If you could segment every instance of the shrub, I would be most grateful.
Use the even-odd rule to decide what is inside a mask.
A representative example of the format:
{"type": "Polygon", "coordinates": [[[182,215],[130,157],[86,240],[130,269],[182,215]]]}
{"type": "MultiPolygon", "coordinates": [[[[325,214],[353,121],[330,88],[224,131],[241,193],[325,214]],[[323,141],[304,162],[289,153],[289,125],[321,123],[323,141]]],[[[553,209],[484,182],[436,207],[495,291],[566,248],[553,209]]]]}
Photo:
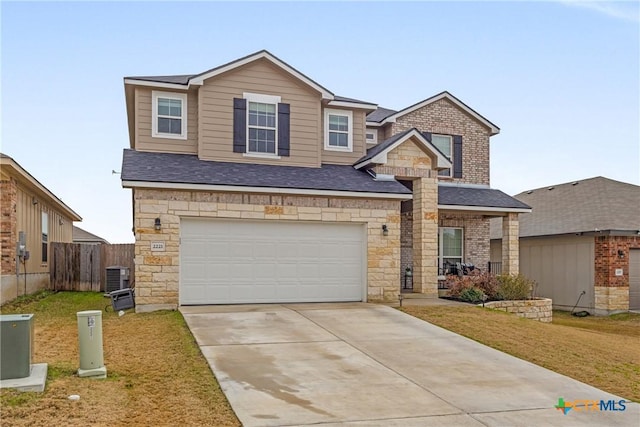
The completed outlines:
{"type": "Polygon", "coordinates": [[[471,287],[466,289],[461,292],[459,298],[463,301],[471,303],[477,303],[482,302],[485,298],[484,292],[480,289],[475,287],[471,287]]]}
{"type": "Polygon", "coordinates": [[[516,275],[501,275],[496,278],[499,280],[498,293],[499,299],[508,300],[518,300],[529,299],[535,286],[535,282],[520,274],[516,275]]]}
{"type": "Polygon", "coordinates": [[[494,300],[499,298],[498,292],[499,282],[495,275],[488,273],[481,273],[475,270],[470,274],[462,277],[454,276],[449,276],[446,283],[450,291],[450,295],[455,298],[460,298],[462,292],[468,289],[473,288],[481,290],[486,297],[491,300],[494,300]]]}

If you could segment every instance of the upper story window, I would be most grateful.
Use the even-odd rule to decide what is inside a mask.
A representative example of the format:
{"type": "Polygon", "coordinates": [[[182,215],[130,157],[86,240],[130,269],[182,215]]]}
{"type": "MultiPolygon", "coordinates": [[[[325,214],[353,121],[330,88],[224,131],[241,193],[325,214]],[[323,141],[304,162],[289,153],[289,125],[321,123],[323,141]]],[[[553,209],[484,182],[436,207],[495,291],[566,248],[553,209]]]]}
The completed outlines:
{"type": "Polygon", "coordinates": [[[48,213],[42,211],[41,216],[41,228],[42,238],[41,255],[41,259],[42,263],[48,263],[48,213]]]}
{"type": "MultiPolygon", "coordinates": [[[[439,150],[451,161],[453,161],[453,140],[452,136],[448,135],[444,135],[432,134],[432,144],[439,150]]],[[[439,176],[451,177],[451,169],[444,169],[439,171],[439,176]]]]}
{"type": "Polygon", "coordinates": [[[378,131],[375,129],[366,129],[366,142],[370,144],[377,144],[377,137],[378,131]]]}
{"type": "Polygon", "coordinates": [[[353,116],[352,111],[325,109],[325,149],[330,150],[353,152],[353,116]]]}
{"type": "Polygon", "coordinates": [[[187,139],[187,94],[153,91],[152,94],[153,123],[152,128],[152,136],[157,137],[179,139],[187,139]]]}
{"type": "Polygon", "coordinates": [[[279,96],[264,95],[245,93],[244,97],[247,101],[247,153],[274,155],[278,154],[277,150],[278,110],[278,104],[281,100],[279,96]]]}

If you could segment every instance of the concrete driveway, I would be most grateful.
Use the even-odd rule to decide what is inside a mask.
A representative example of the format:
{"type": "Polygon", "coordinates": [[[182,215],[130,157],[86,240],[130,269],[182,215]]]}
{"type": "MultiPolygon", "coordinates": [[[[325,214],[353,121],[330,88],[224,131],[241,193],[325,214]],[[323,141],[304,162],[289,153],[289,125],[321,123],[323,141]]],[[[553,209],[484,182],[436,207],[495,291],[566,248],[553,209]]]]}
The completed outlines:
{"type": "Polygon", "coordinates": [[[341,425],[370,426],[521,426],[627,425],[637,427],[640,421],[640,405],[626,401],[626,411],[591,411],[572,409],[565,415],[554,407],[561,396],[567,402],[578,400],[621,400],[621,398],[495,350],[385,306],[356,303],[350,304],[308,304],[181,307],[181,312],[243,426],[341,425]]]}

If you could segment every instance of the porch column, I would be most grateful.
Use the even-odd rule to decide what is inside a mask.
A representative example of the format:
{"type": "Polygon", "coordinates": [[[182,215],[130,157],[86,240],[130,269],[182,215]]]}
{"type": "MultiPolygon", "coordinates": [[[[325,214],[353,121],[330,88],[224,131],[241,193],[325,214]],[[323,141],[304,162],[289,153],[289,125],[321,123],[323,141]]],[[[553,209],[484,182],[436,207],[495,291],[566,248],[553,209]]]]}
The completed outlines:
{"type": "Polygon", "coordinates": [[[519,228],[518,213],[508,213],[502,220],[502,274],[519,274],[519,228]]]}
{"type": "Polygon", "coordinates": [[[413,180],[413,263],[414,267],[413,286],[414,292],[426,294],[434,297],[438,297],[437,282],[437,258],[438,250],[437,245],[438,231],[437,182],[435,178],[424,177],[413,180]]]}

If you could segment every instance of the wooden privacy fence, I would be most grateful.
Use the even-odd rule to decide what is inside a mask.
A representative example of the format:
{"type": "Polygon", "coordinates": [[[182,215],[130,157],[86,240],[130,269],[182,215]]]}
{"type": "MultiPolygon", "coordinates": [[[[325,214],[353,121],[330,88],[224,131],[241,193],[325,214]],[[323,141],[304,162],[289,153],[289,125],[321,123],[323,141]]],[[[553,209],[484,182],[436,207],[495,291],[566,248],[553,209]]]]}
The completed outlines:
{"type": "Polygon", "coordinates": [[[121,266],[128,267],[130,272],[130,284],[133,285],[134,261],[134,244],[88,244],[52,242],[51,247],[50,287],[54,290],[81,291],[92,291],[97,292],[106,290],[106,268],[112,266],[121,266]]]}

